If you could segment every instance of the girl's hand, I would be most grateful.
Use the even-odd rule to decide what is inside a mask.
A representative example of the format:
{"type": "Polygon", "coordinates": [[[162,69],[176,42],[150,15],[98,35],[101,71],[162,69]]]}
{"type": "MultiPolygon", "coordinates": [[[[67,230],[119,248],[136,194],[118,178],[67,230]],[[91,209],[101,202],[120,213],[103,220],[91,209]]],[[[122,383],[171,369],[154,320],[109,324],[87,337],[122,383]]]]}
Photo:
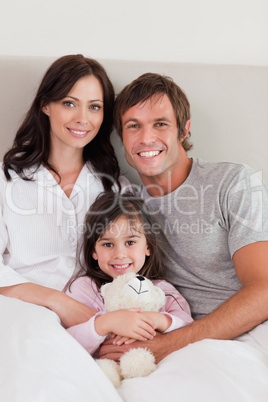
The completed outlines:
{"type": "Polygon", "coordinates": [[[137,340],[144,341],[151,339],[155,336],[155,327],[154,322],[149,316],[143,315],[139,312],[127,310],[118,310],[101,315],[96,317],[95,322],[95,328],[97,333],[102,336],[106,336],[111,332],[126,338],[129,338],[137,340]]]}
{"type": "Polygon", "coordinates": [[[126,344],[128,345],[135,342],[137,340],[129,338],[120,336],[115,334],[111,334],[110,339],[113,339],[113,344],[115,345],[119,345],[126,344]]]}
{"type": "Polygon", "coordinates": [[[159,331],[160,332],[164,332],[169,328],[172,323],[172,319],[168,315],[158,312],[150,312],[144,311],[140,313],[154,321],[155,327],[155,329],[159,331]]]}

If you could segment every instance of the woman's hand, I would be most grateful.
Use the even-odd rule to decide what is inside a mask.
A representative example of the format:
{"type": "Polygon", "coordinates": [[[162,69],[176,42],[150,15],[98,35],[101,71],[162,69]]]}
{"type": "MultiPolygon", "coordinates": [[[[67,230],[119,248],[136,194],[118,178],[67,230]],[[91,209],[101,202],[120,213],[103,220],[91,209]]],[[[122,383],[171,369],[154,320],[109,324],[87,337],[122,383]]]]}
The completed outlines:
{"type": "Polygon", "coordinates": [[[84,304],[70,297],[62,292],[55,292],[50,296],[49,301],[47,307],[54,311],[59,317],[63,326],[66,328],[76,325],[80,324],[89,320],[96,312],[84,304]]]}
{"type": "Polygon", "coordinates": [[[46,307],[55,312],[59,317],[63,326],[67,328],[81,323],[85,322],[93,316],[95,312],[87,306],[75,300],[68,296],[63,292],[32,283],[25,283],[21,284],[0,288],[0,294],[9,297],[16,298],[22,301],[46,307]]]}
{"type": "Polygon", "coordinates": [[[154,322],[151,318],[136,311],[124,310],[118,310],[101,315],[97,316],[95,320],[95,328],[98,334],[104,336],[111,332],[123,337],[137,340],[144,341],[151,339],[155,336],[155,327],[154,322]]]}

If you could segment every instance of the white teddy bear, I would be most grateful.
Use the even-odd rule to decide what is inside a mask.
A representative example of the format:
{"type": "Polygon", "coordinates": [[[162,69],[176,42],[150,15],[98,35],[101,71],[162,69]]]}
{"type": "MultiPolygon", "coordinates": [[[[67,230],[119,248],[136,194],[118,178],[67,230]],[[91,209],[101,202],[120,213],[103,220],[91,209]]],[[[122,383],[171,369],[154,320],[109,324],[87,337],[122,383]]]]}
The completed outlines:
{"type": "MultiPolygon", "coordinates": [[[[105,284],[101,288],[101,295],[103,296],[105,306],[108,312],[120,309],[141,308],[141,311],[158,311],[165,304],[166,300],[164,292],[158,287],[154,286],[150,280],[133,272],[119,276],[110,283],[105,284]]],[[[156,366],[153,354],[145,348],[132,348],[120,358],[120,365],[109,359],[98,359],[97,362],[116,388],[120,385],[121,379],[148,375],[155,370],[156,366]]]]}

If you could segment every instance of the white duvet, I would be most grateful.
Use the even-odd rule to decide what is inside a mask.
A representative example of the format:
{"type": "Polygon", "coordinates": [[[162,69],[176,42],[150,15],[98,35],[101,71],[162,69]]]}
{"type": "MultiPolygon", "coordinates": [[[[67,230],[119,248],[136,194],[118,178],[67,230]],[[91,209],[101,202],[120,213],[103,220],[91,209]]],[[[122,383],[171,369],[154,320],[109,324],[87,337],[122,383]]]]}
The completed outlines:
{"type": "MultiPolygon", "coordinates": [[[[268,402],[268,355],[248,343],[237,341],[206,340],[193,344],[168,356],[159,363],[156,371],[149,376],[125,380],[117,391],[105,376],[91,357],[62,327],[56,314],[44,308],[12,299],[0,296],[1,325],[0,336],[0,402],[7,402],[85,402],[123,402],[149,402],[153,401],[208,402],[268,402]]],[[[261,338],[268,342],[267,326],[261,328],[261,338]]]]}

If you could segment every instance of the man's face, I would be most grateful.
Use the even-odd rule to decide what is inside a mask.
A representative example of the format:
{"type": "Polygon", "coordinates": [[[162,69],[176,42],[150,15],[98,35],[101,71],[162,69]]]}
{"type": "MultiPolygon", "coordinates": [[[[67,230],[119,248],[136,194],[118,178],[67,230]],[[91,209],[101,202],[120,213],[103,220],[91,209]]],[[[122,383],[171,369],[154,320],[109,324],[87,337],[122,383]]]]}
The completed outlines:
{"type": "Polygon", "coordinates": [[[178,137],[178,130],[175,112],[167,95],[160,95],[155,96],[143,103],[138,104],[127,110],[122,117],[122,135],[126,159],[129,164],[137,170],[142,180],[145,185],[154,182],[167,178],[167,174],[173,175],[179,167],[182,152],[185,152],[178,137]]]}

